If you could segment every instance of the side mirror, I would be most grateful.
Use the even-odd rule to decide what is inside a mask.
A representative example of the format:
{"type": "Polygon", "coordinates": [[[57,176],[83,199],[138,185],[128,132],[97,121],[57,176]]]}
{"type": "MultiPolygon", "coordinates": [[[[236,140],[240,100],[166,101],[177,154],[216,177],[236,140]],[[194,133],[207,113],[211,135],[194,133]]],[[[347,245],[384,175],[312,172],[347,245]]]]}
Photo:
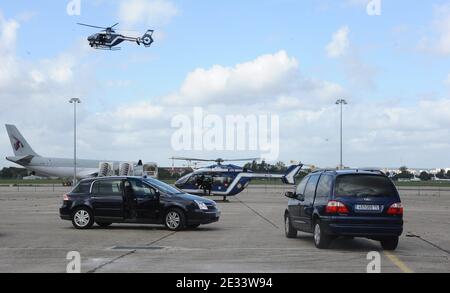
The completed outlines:
{"type": "Polygon", "coordinates": [[[297,198],[300,202],[304,202],[305,200],[305,196],[302,194],[298,195],[297,194],[297,198]]]}
{"type": "Polygon", "coordinates": [[[293,192],[289,192],[291,191],[287,192],[286,191],[285,196],[288,198],[295,199],[296,197],[295,193],[293,192]]]}

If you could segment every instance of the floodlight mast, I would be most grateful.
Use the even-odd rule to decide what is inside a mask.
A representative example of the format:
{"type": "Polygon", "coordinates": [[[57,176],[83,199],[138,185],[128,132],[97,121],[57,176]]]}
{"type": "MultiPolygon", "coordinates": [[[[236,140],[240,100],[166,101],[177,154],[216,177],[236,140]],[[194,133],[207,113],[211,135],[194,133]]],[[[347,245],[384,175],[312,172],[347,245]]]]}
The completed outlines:
{"type": "Polygon", "coordinates": [[[69,104],[70,103],[74,105],[74,166],[73,183],[74,187],[77,183],[77,137],[77,104],[81,104],[81,100],[77,98],[73,98],[69,100],[69,104]]]}
{"type": "Polygon", "coordinates": [[[336,105],[339,105],[340,107],[340,164],[339,169],[344,169],[343,158],[343,107],[344,105],[348,105],[348,102],[344,99],[340,99],[336,101],[336,105]]]}

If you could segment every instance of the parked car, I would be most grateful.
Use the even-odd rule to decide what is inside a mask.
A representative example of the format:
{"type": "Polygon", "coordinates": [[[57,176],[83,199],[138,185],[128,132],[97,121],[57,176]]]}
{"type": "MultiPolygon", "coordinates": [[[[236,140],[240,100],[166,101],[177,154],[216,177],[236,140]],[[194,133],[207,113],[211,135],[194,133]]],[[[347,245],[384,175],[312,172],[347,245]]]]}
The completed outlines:
{"type": "Polygon", "coordinates": [[[154,224],[164,224],[168,229],[176,231],[188,228],[196,228],[204,224],[208,224],[219,221],[221,213],[214,201],[185,193],[174,187],[152,178],[132,177],[106,177],[104,178],[87,179],[82,181],[70,192],[64,196],[63,204],[60,210],[60,219],[72,221],[74,227],[78,229],[90,229],[96,223],[103,228],[115,223],[154,224]]]}
{"type": "Polygon", "coordinates": [[[286,236],[290,238],[296,238],[299,231],[313,234],[316,247],[320,249],[328,248],[333,239],[341,236],[352,237],[362,237],[380,241],[384,250],[396,250],[400,237],[403,231],[403,209],[398,191],[392,181],[380,171],[350,170],[323,170],[314,172],[305,177],[297,187],[295,192],[287,192],[285,196],[290,199],[284,216],[286,236]]]}

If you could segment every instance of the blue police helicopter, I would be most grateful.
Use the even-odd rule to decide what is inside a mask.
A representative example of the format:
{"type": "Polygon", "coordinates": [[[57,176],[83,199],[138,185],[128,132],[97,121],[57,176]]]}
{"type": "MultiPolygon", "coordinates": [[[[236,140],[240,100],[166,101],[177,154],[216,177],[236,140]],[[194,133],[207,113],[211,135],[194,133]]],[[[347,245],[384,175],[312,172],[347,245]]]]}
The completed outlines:
{"type": "Polygon", "coordinates": [[[113,50],[111,51],[120,50],[120,48],[115,46],[117,46],[125,41],[134,42],[139,45],[144,44],[145,47],[150,47],[154,41],[153,36],[154,30],[149,30],[141,37],[131,37],[116,33],[116,30],[114,28],[120,23],[117,23],[110,27],[102,27],[81,23],[76,23],[79,25],[93,28],[102,29],[102,31],[98,33],[92,35],[88,37],[88,41],[90,46],[95,49],[102,50],[113,50]]]}
{"type": "Polygon", "coordinates": [[[260,159],[237,159],[231,160],[219,159],[213,160],[177,157],[173,157],[172,160],[179,160],[191,162],[214,162],[217,164],[206,167],[200,168],[191,173],[180,178],[175,184],[175,186],[185,192],[198,195],[223,196],[224,202],[229,197],[238,195],[246,189],[250,183],[252,179],[281,179],[286,184],[295,185],[295,178],[299,173],[304,165],[300,163],[296,165],[290,166],[285,174],[259,174],[238,166],[231,164],[224,165],[224,163],[234,162],[255,161],[260,159]]]}

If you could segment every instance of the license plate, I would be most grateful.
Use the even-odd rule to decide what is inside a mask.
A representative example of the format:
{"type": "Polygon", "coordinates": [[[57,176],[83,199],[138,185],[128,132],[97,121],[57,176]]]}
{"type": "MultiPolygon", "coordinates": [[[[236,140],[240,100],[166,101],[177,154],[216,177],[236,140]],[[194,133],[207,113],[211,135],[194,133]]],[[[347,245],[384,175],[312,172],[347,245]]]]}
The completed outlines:
{"type": "Polygon", "coordinates": [[[378,205],[369,205],[359,204],[355,206],[355,210],[358,211],[366,211],[379,212],[380,210],[380,206],[378,205]]]}

